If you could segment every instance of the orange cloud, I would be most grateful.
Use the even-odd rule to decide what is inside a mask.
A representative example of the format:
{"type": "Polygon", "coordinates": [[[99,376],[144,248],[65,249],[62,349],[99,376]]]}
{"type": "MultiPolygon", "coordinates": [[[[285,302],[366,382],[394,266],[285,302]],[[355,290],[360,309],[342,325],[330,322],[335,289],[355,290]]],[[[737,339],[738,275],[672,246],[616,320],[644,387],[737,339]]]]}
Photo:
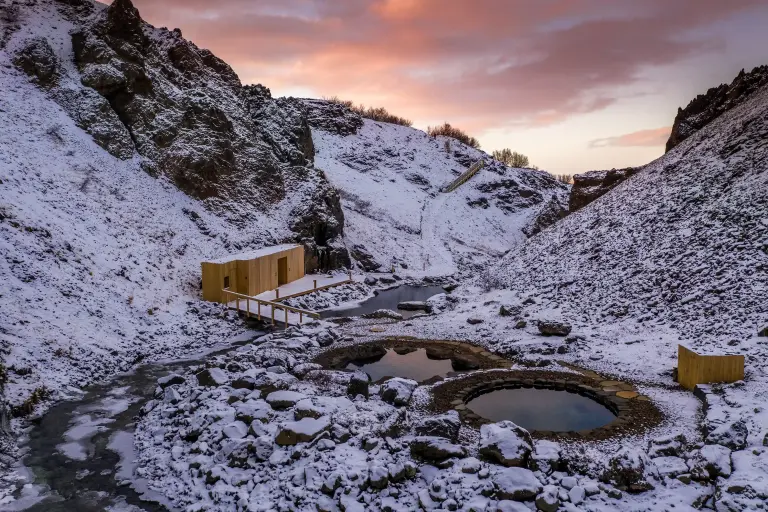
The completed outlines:
{"type": "Polygon", "coordinates": [[[613,146],[624,147],[636,147],[640,146],[649,147],[664,146],[671,132],[672,126],[654,129],[650,129],[637,131],[619,136],[597,139],[590,141],[589,148],[596,148],[613,146]]]}
{"type": "Polygon", "coordinates": [[[696,37],[696,32],[747,8],[762,9],[768,18],[768,7],[763,0],[647,0],[643,2],[615,2],[607,0],[474,0],[470,2],[435,0],[243,0],[133,0],[145,19],[157,25],[180,26],[185,36],[229,62],[246,83],[261,82],[277,93],[299,90],[381,106],[423,124],[447,121],[471,130],[558,123],[573,116],[603,109],[622,98],[620,91],[636,85],[641,71],[653,67],[668,66],[723,45],[710,35],[696,37]]]}

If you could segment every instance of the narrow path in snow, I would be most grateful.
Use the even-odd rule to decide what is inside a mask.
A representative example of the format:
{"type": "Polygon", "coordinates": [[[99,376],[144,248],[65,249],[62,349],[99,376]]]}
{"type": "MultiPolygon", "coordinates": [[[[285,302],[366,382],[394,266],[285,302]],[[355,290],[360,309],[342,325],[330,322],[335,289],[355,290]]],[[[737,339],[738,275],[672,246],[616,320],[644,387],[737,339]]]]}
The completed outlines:
{"type": "Polygon", "coordinates": [[[443,211],[450,194],[439,193],[433,200],[426,204],[422,214],[421,228],[422,248],[423,270],[425,275],[434,276],[444,276],[451,275],[457,272],[457,268],[454,262],[452,254],[446,246],[447,233],[443,211]]]}

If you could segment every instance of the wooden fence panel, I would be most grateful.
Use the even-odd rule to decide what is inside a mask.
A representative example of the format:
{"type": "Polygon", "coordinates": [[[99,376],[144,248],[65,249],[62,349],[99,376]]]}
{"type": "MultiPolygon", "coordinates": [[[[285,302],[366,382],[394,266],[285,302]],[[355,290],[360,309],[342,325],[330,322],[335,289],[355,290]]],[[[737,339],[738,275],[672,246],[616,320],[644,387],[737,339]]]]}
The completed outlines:
{"type": "Polygon", "coordinates": [[[723,382],[735,382],[744,378],[744,365],[745,359],[743,355],[700,355],[679,344],[678,349],[678,382],[684,387],[692,390],[697,384],[723,382]]]}

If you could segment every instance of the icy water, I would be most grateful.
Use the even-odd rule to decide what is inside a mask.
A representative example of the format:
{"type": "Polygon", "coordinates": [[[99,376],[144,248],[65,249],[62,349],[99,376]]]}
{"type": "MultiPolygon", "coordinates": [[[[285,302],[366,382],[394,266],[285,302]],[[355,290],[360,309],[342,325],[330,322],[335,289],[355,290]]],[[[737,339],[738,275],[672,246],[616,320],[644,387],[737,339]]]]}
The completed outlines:
{"type": "Polygon", "coordinates": [[[445,292],[441,286],[437,285],[424,286],[402,285],[395,288],[381,291],[375,296],[351,308],[327,310],[320,313],[322,318],[347,317],[358,316],[381,309],[388,309],[396,311],[402,314],[404,318],[409,318],[417,314],[423,314],[423,311],[413,311],[397,310],[398,303],[406,301],[424,301],[433,296],[445,292]]]}
{"type": "MultiPolygon", "coordinates": [[[[23,445],[27,452],[22,462],[34,477],[33,486],[22,494],[9,510],[22,510],[38,512],[131,512],[146,511],[151,512],[176,510],[159,494],[148,489],[146,481],[134,475],[136,455],[133,446],[135,418],[143,405],[153,398],[157,379],[174,372],[181,373],[189,366],[200,363],[199,359],[142,366],[132,373],[119,376],[106,384],[89,387],[82,398],[61,403],[51,408],[28,433],[28,441],[23,445]]],[[[238,343],[218,353],[230,350],[243,343],[238,343]]]]}
{"type": "Polygon", "coordinates": [[[604,426],[615,419],[614,414],[600,403],[578,394],[552,390],[519,388],[495,390],[479,396],[468,402],[467,407],[477,414],[492,421],[510,420],[524,428],[530,430],[561,432],[585,430],[604,426]]]}
{"type": "Polygon", "coordinates": [[[434,377],[444,377],[449,373],[453,372],[452,364],[450,359],[431,359],[427,357],[426,350],[422,348],[403,354],[399,354],[393,349],[388,349],[386,354],[379,358],[351,361],[345,369],[360,370],[368,374],[373,382],[379,382],[389,377],[401,377],[422,382],[434,377]]]}

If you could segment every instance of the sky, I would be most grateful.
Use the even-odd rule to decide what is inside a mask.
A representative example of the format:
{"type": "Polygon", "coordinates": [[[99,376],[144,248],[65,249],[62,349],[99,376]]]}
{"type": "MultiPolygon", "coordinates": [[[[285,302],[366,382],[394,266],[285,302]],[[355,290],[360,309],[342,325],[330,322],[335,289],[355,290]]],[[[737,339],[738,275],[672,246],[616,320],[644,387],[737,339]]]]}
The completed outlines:
{"type": "Polygon", "coordinates": [[[227,61],[245,83],[264,83],[275,96],[324,97],[335,96],[367,105],[386,107],[390,112],[411,119],[417,129],[448,122],[477,137],[486,152],[507,147],[528,155],[532,164],[559,175],[645,164],[662,155],[677,109],[711,87],[732,80],[740,70],[768,63],[768,2],[760,0],[132,0],[144,19],[158,27],[181,28],[183,36],[227,61]]]}

